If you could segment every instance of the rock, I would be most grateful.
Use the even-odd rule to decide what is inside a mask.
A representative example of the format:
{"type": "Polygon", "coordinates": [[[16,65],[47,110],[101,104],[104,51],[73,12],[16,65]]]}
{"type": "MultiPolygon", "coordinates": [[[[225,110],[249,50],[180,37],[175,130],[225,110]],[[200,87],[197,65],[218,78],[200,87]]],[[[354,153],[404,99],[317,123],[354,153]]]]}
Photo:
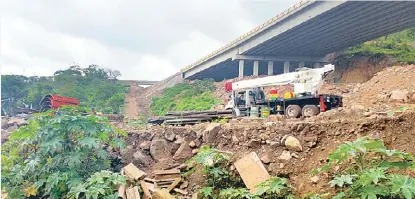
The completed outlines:
{"type": "Polygon", "coordinates": [[[182,161],[188,159],[193,156],[192,149],[191,147],[190,149],[189,143],[185,142],[183,142],[180,146],[178,150],[176,152],[173,157],[174,160],[182,161]]]}
{"type": "Polygon", "coordinates": [[[128,150],[131,150],[135,147],[131,145],[127,145],[129,146],[126,146],[127,151],[128,150]]]}
{"type": "Polygon", "coordinates": [[[260,159],[263,163],[268,164],[271,162],[271,161],[268,155],[263,155],[260,159]]]}
{"type": "Polygon", "coordinates": [[[291,156],[295,158],[299,158],[299,156],[295,153],[291,153],[291,156]]]}
{"type": "Polygon", "coordinates": [[[248,142],[248,146],[252,148],[255,148],[260,146],[261,142],[261,141],[256,139],[252,139],[248,142]]]}
{"type": "Polygon", "coordinates": [[[166,139],[170,141],[174,141],[174,140],[176,136],[172,131],[166,131],[164,136],[165,138],[166,139]]]}
{"type": "Polygon", "coordinates": [[[8,125],[7,117],[2,117],[1,120],[1,129],[5,129],[9,126],[8,125]]]}
{"type": "Polygon", "coordinates": [[[285,141],[284,143],[287,149],[294,151],[302,151],[302,147],[300,141],[296,138],[292,136],[288,136],[285,141]]]}
{"type": "Polygon", "coordinates": [[[199,139],[195,139],[197,140],[194,140],[195,144],[196,147],[200,147],[202,143],[201,142],[199,139]]]}
{"type": "Polygon", "coordinates": [[[283,151],[281,155],[279,157],[280,160],[284,160],[289,161],[292,157],[289,151],[283,151]]]}
{"type": "Polygon", "coordinates": [[[190,141],[189,143],[189,147],[194,148],[196,147],[196,143],[194,141],[190,141]]]}
{"type": "Polygon", "coordinates": [[[319,177],[316,175],[310,178],[310,180],[315,184],[319,181],[319,177]]]}
{"type": "Polygon", "coordinates": [[[281,145],[280,144],[279,142],[271,141],[270,144],[271,147],[275,149],[276,148],[281,145]]]}
{"type": "Polygon", "coordinates": [[[185,141],[184,140],[180,135],[179,137],[177,134],[176,139],[174,142],[176,144],[181,144],[185,141]]]}
{"type": "Polygon", "coordinates": [[[365,112],[364,111],[363,116],[368,117],[372,115],[372,112],[365,112]]]}
{"type": "Polygon", "coordinates": [[[280,163],[279,168],[282,169],[284,168],[284,163],[280,163]]]}
{"type": "Polygon", "coordinates": [[[142,142],[139,146],[139,148],[141,148],[143,150],[149,150],[151,145],[151,141],[146,141],[142,142]]]}
{"type": "Polygon", "coordinates": [[[213,142],[216,137],[218,133],[221,129],[221,124],[219,123],[209,123],[206,128],[203,132],[203,140],[206,144],[207,143],[213,142]]]}
{"type": "Polygon", "coordinates": [[[259,135],[259,139],[260,137],[262,141],[269,140],[270,138],[270,136],[264,133],[262,133],[259,135]]]}
{"type": "Polygon", "coordinates": [[[192,152],[192,154],[197,154],[198,153],[198,149],[193,149],[192,152]]]}
{"type": "Polygon", "coordinates": [[[238,143],[239,142],[239,138],[238,140],[237,136],[233,135],[232,138],[232,142],[234,143],[238,143]]]}
{"type": "Polygon", "coordinates": [[[404,102],[408,101],[409,95],[408,97],[409,92],[406,90],[393,90],[391,93],[390,99],[398,101],[404,102]]]}
{"type": "Polygon", "coordinates": [[[163,159],[171,158],[171,154],[166,140],[161,138],[154,138],[151,143],[150,148],[150,153],[153,158],[158,161],[160,161],[163,159]]]}
{"type": "Polygon", "coordinates": [[[133,162],[135,165],[145,165],[147,166],[152,164],[153,160],[150,156],[146,155],[140,151],[138,151],[134,153],[133,156],[134,159],[133,162]]]}

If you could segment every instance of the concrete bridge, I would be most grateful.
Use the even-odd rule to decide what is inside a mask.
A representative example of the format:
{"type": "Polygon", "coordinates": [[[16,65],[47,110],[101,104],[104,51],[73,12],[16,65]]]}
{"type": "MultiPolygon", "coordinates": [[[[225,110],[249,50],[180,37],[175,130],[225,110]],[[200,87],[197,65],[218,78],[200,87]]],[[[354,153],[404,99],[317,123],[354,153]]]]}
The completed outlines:
{"type": "Polygon", "coordinates": [[[317,67],[328,61],[327,54],[341,50],[354,45],[409,28],[415,27],[415,1],[309,1],[300,2],[280,14],[228,44],[181,70],[182,77],[188,79],[213,78],[218,81],[226,79],[248,75],[277,74],[288,72],[297,67],[305,66],[317,67]]]}

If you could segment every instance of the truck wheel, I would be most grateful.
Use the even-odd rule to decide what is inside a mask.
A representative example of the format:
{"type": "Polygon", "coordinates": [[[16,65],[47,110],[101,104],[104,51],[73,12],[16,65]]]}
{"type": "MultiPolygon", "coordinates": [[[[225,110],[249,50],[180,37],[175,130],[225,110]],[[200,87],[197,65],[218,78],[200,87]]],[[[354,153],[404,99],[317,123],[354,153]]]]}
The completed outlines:
{"type": "Polygon", "coordinates": [[[306,117],[310,117],[313,116],[318,115],[320,111],[318,107],[314,105],[305,105],[302,109],[302,115],[306,117]]]}
{"type": "Polygon", "coordinates": [[[290,118],[298,118],[301,114],[301,110],[300,106],[296,105],[289,105],[286,109],[286,115],[290,118]]]}

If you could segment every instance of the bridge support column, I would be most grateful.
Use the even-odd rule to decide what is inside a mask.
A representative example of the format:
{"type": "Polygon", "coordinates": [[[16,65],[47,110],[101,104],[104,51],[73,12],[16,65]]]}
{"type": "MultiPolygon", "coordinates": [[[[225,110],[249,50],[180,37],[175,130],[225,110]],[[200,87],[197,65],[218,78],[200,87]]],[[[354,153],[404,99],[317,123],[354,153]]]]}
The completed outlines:
{"type": "Polygon", "coordinates": [[[273,61],[268,61],[268,75],[273,75],[273,61]]]}
{"type": "Polygon", "coordinates": [[[244,60],[239,60],[239,78],[243,78],[244,74],[244,60]]]}
{"type": "Polygon", "coordinates": [[[320,68],[321,67],[319,62],[315,63],[314,62],[313,68],[320,68]]]}
{"type": "Polygon", "coordinates": [[[301,68],[301,67],[305,67],[305,62],[299,62],[299,63],[298,67],[301,68]]]}
{"type": "Polygon", "coordinates": [[[259,61],[254,61],[253,64],[253,76],[258,76],[259,72],[259,61]]]}
{"type": "Polygon", "coordinates": [[[289,61],[285,61],[284,64],[284,73],[288,73],[291,71],[289,70],[290,62],[289,61]]]}

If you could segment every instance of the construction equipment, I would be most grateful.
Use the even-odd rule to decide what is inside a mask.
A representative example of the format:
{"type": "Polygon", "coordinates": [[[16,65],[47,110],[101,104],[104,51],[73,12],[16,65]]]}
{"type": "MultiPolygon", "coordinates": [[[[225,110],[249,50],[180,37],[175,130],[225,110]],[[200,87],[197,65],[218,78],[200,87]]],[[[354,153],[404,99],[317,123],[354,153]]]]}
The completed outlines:
{"type": "Polygon", "coordinates": [[[342,105],[341,96],[329,95],[319,95],[317,91],[323,82],[327,75],[334,71],[334,65],[328,64],[321,68],[316,68],[312,69],[303,67],[298,69],[294,72],[254,79],[234,82],[226,82],[225,87],[226,91],[229,92],[229,101],[225,108],[228,109],[232,109],[234,116],[248,115],[251,111],[251,107],[270,107],[270,114],[284,114],[293,118],[301,116],[310,116],[317,115],[320,111],[324,111],[341,106],[342,105]],[[288,84],[293,85],[294,89],[294,92],[284,94],[285,98],[274,98],[266,101],[262,87],[271,86],[287,85],[288,84]],[[244,114],[241,113],[241,110],[246,110],[244,114]]]}

